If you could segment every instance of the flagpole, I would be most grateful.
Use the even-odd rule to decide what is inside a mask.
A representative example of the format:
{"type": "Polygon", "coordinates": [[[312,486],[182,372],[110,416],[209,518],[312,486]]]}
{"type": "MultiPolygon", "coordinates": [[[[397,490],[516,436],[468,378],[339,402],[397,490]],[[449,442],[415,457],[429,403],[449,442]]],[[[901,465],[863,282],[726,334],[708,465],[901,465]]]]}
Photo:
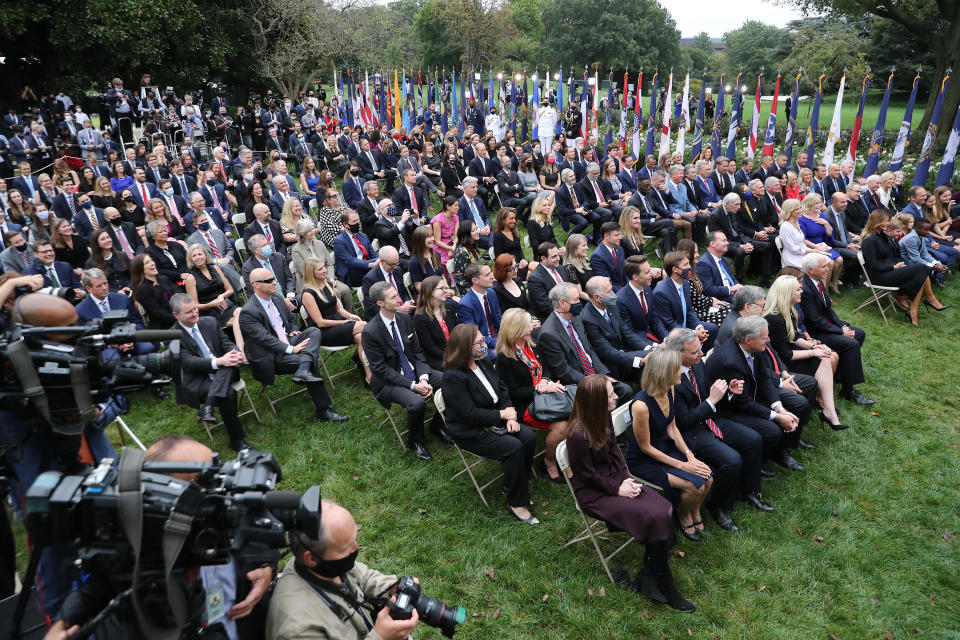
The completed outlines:
{"type": "Polygon", "coordinates": [[[939,94],[928,127],[924,140],[912,184],[914,186],[925,186],[931,158],[933,146],[937,136],[943,100],[953,68],[949,68],[946,72],[945,76],[941,84],[939,94]]]}
{"type": "Polygon", "coordinates": [[[720,130],[724,113],[725,95],[726,91],[725,86],[726,73],[722,70],[718,89],[719,97],[715,109],[715,113],[711,130],[711,147],[715,163],[720,154],[720,130]]]}
{"type": "Polygon", "coordinates": [[[760,73],[757,79],[756,93],[754,103],[751,122],[751,129],[746,158],[753,158],[757,149],[758,143],[757,137],[761,103],[761,90],[764,67],[761,67],[760,73]]]}
{"type": "Polygon", "coordinates": [[[762,153],[765,155],[772,156],[774,152],[774,146],[778,106],[779,94],[781,79],[781,71],[778,69],[772,103],[768,121],[762,153]]]}
{"type": "Polygon", "coordinates": [[[788,120],[784,152],[787,157],[788,163],[792,161],[793,148],[796,136],[796,121],[800,91],[800,82],[803,75],[803,67],[800,67],[796,76],[794,89],[791,98],[791,108],[789,114],[787,114],[788,120]]]}

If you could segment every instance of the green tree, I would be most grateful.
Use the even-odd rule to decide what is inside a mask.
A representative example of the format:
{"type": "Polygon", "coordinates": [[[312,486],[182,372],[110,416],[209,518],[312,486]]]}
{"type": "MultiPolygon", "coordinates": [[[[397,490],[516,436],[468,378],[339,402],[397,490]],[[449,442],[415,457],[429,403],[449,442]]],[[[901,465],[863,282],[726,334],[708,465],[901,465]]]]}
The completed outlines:
{"type": "Polygon", "coordinates": [[[691,48],[699,49],[709,55],[712,56],[714,52],[714,48],[712,40],[708,33],[704,32],[700,32],[694,37],[689,46],[691,48]]]}
{"type": "Polygon", "coordinates": [[[725,55],[730,69],[742,70],[747,84],[751,86],[763,67],[765,77],[775,77],[778,66],[792,46],[793,38],[789,30],[755,21],[747,21],[738,29],[725,33],[723,37],[726,45],[725,55]]]}
{"type": "Polygon", "coordinates": [[[543,48],[552,69],[561,65],[578,73],[582,64],[597,64],[601,70],[634,70],[642,66],[650,72],[656,68],[666,71],[677,64],[680,53],[679,33],[669,13],[654,0],[581,0],[577,2],[566,0],[546,0],[543,11],[544,24],[549,26],[544,37],[543,48]]]}
{"type": "Polygon", "coordinates": [[[424,62],[429,66],[455,67],[469,69],[478,69],[491,66],[505,58],[507,44],[516,42],[519,34],[510,11],[493,0],[429,0],[418,13],[414,23],[415,29],[421,40],[424,62]]]}
{"type": "Polygon", "coordinates": [[[824,89],[834,89],[838,87],[840,79],[846,69],[848,87],[858,84],[868,71],[865,49],[865,41],[860,38],[855,27],[836,21],[824,21],[823,25],[814,21],[809,24],[802,21],[795,21],[798,27],[792,48],[781,62],[784,75],[793,75],[799,67],[804,67],[804,77],[801,82],[801,88],[810,92],[815,91],[817,79],[822,69],[825,73],[824,89]]]}
{"type": "MultiPolygon", "coordinates": [[[[960,69],[960,0],[777,0],[781,4],[797,6],[809,14],[826,14],[830,16],[874,16],[894,22],[915,36],[914,42],[920,45],[924,51],[932,52],[935,58],[935,67],[930,74],[934,86],[938,87],[948,68],[960,69]]],[[[950,82],[944,99],[942,119],[950,120],[960,104],[960,82],[950,82]]],[[[937,96],[935,90],[930,92],[924,116],[919,126],[921,130],[926,128],[937,96]]],[[[949,130],[949,123],[945,127],[941,121],[941,133],[949,130]]]]}

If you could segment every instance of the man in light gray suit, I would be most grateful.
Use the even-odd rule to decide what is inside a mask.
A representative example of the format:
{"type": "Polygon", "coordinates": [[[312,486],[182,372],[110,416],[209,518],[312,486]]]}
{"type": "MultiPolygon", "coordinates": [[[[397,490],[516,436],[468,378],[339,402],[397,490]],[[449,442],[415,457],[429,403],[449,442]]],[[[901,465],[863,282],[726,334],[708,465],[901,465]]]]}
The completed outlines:
{"type": "Polygon", "coordinates": [[[93,128],[90,120],[86,120],[84,127],[77,133],[77,138],[78,144],[84,153],[95,152],[99,161],[103,157],[102,148],[103,140],[99,130],[93,128]]]}
{"type": "Polygon", "coordinates": [[[225,277],[229,280],[235,291],[241,289],[241,278],[236,266],[234,248],[223,232],[210,222],[209,215],[206,211],[195,212],[194,224],[197,229],[187,239],[188,247],[198,244],[207,249],[215,264],[219,266],[225,277]]]}
{"type": "Polygon", "coordinates": [[[0,261],[4,272],[12,272],[23,273],[26,269],[32,265],[35,259],[35,255],[26,240],[22,231],[8,231],[3,236],[3,243],[7,248],[0,252],[0,261]]]}

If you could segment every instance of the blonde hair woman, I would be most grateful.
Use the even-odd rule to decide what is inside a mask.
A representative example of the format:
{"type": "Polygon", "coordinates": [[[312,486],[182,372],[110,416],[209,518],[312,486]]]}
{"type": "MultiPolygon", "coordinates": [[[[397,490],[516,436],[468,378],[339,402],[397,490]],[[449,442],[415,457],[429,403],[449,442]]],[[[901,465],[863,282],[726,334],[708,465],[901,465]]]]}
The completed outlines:
{"type": "Polygon", "coordinates": [[[621,241],[620,245],[624,252],[624,260],[636,255],[644,255],[644,240],[641,226],[642,216],[638,208],[631,206],[626,206],[620,216],[619,221],[621,236],[621,241]]]}
{"type": "Polygon", "coordinates": [[[231,327],[238,350],[243,353],[243,337],[239,327],[239,317],[241,309],[233,301],[234,289],[220,267],[215,264],[206,246],[198,242],[189,246],[187,252],[188,272],[195,276],[185,283],[186,291],[196,303],[201,315],[210,316],[216,319],[221,328],[231,327]]]}
{"type": "Polygon", "coordinates": [[[793,267],[802,270],[801,262],[804,255],[811,252],[826,253],[817,248],[809,246],[800,227],[798,220],[801,209],[801,201],[794,199],[786,199],[782,205],[779,220],[779,235],[782,244],[781,255],[781,267],[793,267]]]}
{"type": "Polygon", "coordinates": [[[521,308],[512,308],[503,313],[495,350],[497,371],[509,390],[511,402],[522,422],[535,428],[549,431],[546,438],[545,466],[549,480],[558,483],[563,482],[556,460],[556,447],[567,437],[567,420],[549,422],[537,419],[530,412],[536,393],[566,393],[564,384],[543,377],[543,368],[537,356],[531,335],[535,325],[530,314],[521,308]]]}

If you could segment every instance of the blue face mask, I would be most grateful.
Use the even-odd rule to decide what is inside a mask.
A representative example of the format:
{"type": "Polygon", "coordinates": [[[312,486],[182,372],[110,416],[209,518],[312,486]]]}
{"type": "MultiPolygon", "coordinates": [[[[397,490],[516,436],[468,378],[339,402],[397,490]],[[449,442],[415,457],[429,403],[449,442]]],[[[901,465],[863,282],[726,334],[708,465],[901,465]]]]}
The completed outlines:
{"type": "Polygon", "coordinates": [[[268,244],[263,246],[262,251],[262,255],[264,259],[268,259],[273,253],[272,245],[268,244]]]}
{"type": "Polygon", "coordinates": [[[745,193],[744,191],[743,198],[746,199],[752,199],[753,197],[753,195],[751,191],[746,191],[745,193]]]}
{"type": "Polygon", "coordinates": [[[47,220],[49,217],[49,212],[47,211],[38,211],[37,213],[37,217],[41,220],[47,220]]]}
{"type": "Polygon", "coordinates": [[[210,180],[206,181],[206,183],[207,185],[212,187],[213,186],[216,184],[216,180],[210,180]]]}
{"type": "Polygon", "coordinates": [[[579,303],[571,304],[569,311],[573,316],[578,316],[581,314],[583,307],[583,303],[577,302],[579,303]]]}
{"type": "Polygon", "coordinates": [[[93,208],[93,204],[91,201],[87,201],[81,206],[86,209],[90,209],[93,208]]]}
{"type": "Polygon", "coordinates": [[[207,231],[211,228],[209,222],[202,222],[204,223],[200,223],[196,226],[202,231],[207,231]]]}
{"type": "Polygon", "coordinates": [[[172,197],[174,194],[175,193],[173,188],[168,188],[164,190],[165,195],[172,197]]]}

